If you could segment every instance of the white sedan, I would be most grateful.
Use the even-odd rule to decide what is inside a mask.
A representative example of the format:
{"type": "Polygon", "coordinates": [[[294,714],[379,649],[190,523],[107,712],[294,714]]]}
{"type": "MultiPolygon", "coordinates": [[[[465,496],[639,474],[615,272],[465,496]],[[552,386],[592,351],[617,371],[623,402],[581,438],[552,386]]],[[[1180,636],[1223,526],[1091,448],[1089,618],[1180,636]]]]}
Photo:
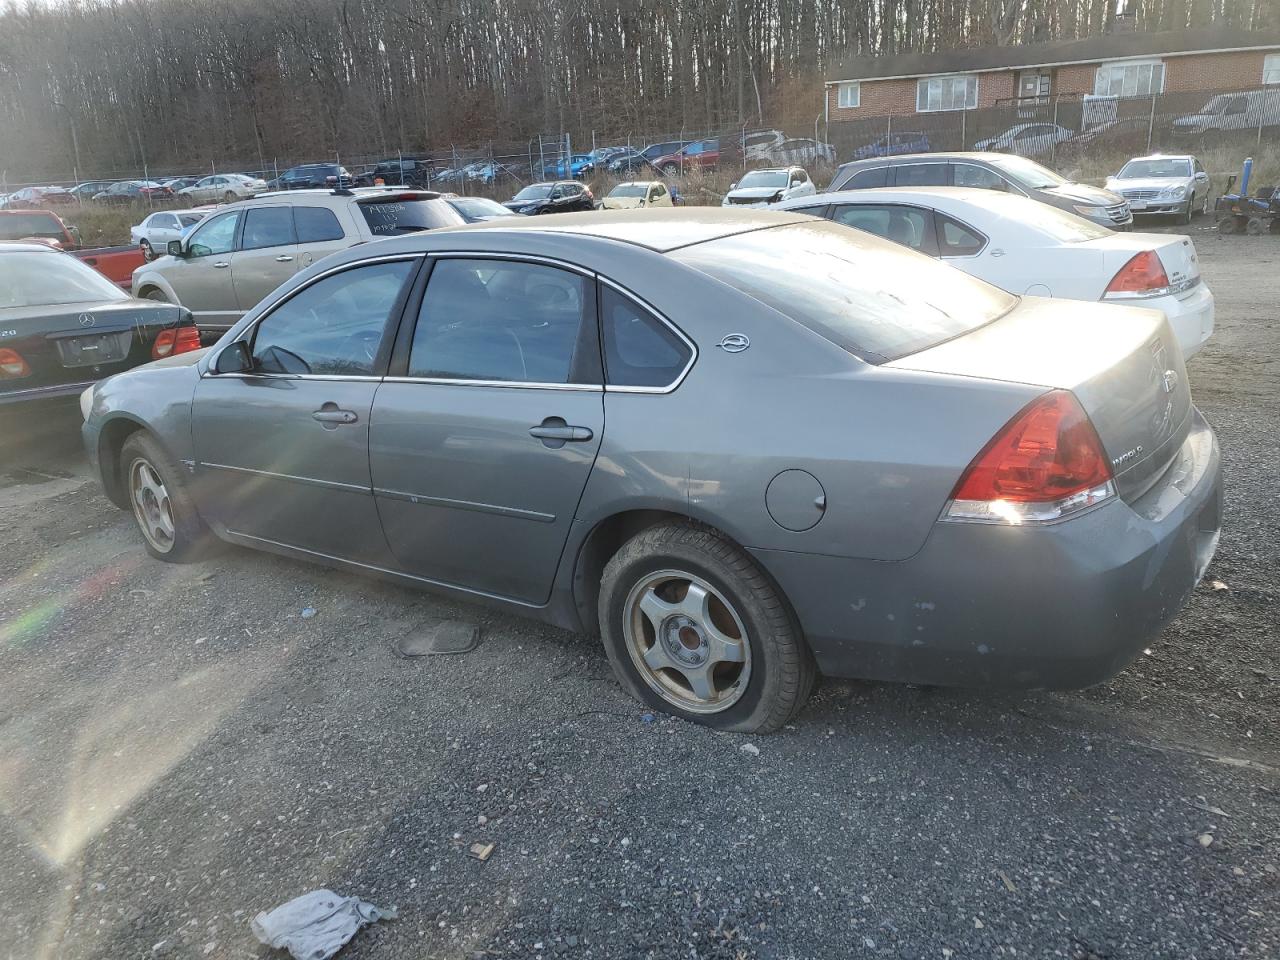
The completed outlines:
{"type": "Polygon", "coordinates": [[[1201,162],[1192,155],[1156,155],[1130,159],[1115,176],[1106,179],[1106,188],[1125,197],[1134,215],[1151,214],[1169,214],[1177,216],[1180,224],[1189,224],[1195,215],[1210,212],[1210,179],[1201,162]]]}
{"type": "Polygon", "coordinates": [[[1199,351],[1214,330],[1214,297],[1202,279],[1192,239],[1182,235],[1114,232],[1075,215],[1027,198],[970,188],[934,187],[865,189],[830,193],[779,203],[776,208],[809,213],[873,233],[938,258],[1014,294],[1121,303],[1163,310],[1187,359],[1199,351]]]}
{"type": "Polygon", "coordinates": [[[178,196],[193,203],[222,202],[231,202],[252,197],[266,190],[266,182],[259,178],[250,177],[243,174],[223,174],[206,177],[194,184],[178,191],[178,196]]]}
{"type": "Polygon", "coordinates": [[[182,239],[191,228],[202,220],[208,214],[208,209],[202,210],[182,210],[158,211],[151,214],[139,223],[131,227],[130,234],[132,243],[140,248],[145,259],[149,261],[165,254],[169,241],[182,239]]]}
{"type": "Polygon", "coordinates": [[[741,179],[732,185],[722,202],[724,207],[762,207],[798,197],[809,197],[816,193],[816,188],[805,170],[798,166],[753,170],[745,173],[741,179]]]}

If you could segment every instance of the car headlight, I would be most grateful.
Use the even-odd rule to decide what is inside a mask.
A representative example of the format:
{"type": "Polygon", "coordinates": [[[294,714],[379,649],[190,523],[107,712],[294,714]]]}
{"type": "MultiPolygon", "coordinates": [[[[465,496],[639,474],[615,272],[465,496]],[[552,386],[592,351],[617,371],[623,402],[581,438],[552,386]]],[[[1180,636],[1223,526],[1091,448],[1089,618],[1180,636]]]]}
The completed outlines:
{"type": "Polygon", "coordinates": [[[1169,187],[1161,191],[1161,196],[1173,199],[1181,199],[1186,196],[1187,190],[1184,184],[1175,186],[1169,187]]]}
{"type": "Polygon", "coordinates": [[[1106,208],[1102,206],[1088,205],[1076,205],[1072,208],[1079,214],[1085,217],[1100,217],[1105,215],[1106,208]]]}

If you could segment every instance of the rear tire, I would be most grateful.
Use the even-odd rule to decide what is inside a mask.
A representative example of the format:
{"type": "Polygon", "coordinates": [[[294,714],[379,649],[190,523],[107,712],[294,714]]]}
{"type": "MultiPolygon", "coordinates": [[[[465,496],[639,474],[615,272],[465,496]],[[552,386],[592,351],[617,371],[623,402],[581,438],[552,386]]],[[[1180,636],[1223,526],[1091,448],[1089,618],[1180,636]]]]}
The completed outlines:
{"type": "Polygon", "coordinates": [[[208,528],[200,517],[187,487],[181,468],[171,460],[156,440],[147,433],[139,432],[131,435],[122,446],[120,456],[123,485],[147,551],[155,558],[169,562],[184,563],[200,559],[209,549],[211,538],[208,528]]]}
{"type": "Polygon", "coordinates": [[[1218,221],[1217,228],[1220,234],[1227,235],[1232,235],[1239,232],[1239,226],[1237,219],[1234,215],[1227,215],[1218,221]]]}
{"type": "Polygon", "coordinates": [[[1259,236],[1267,232],[1267,225],[1265,221],[1258,217],[1250,217],[1246,223],[1245,232],[1251,236],[1259,236]]]}
{"type": "Polygon", "coordinates": [[[232,203],[237,201],[238,199],[237,195],[233,192],[228,190],[224,194],[224,203],[232,203]]]}
{"type": "Polygon", "coordinates": [[[602,577],[599,605],[600,628],[606,652],[623,687],[646,706],[717,729],[744,732],[766,732],[778,729],[794,717],[810,694],[817,674],[813,658],[783,597],[747,554],[712,530],[688,523],[666,523],[644,530],[627,542],[607,564],[602,577]]]}

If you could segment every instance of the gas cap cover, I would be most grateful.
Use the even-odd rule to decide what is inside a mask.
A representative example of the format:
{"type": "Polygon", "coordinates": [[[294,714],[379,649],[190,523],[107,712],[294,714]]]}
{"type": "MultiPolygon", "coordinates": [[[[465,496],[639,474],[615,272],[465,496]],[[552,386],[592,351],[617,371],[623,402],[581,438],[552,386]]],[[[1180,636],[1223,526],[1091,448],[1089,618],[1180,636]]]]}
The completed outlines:
{"type": "Polygon", "coordinates": [[[826,508],[825,490],[815,476],[804,470],[790,469],[777,474],[770,483],[766,492],[766,505],[771,518],[780,526],[790,531],[801,532],[812,528],[820,521],[826,508]]]}

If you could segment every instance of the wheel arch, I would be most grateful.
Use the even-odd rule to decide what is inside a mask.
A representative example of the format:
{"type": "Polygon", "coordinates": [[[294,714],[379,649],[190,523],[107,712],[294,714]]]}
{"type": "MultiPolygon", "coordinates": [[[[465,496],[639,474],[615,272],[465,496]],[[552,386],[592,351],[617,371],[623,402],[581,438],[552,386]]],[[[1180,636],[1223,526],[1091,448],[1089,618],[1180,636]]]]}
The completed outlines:
{"type": "Polygon", "coordinates": [[[111,502],[121,509],[130,509],[130,504],[121,469],[121,451],[127,440],[136,433],[146,432],[163,448],[167,447],[157,434],[142,421],[126,414],[120,414],[107,421],[100,429],[97,441],[97,453],[98,467],[104,491],[111,502]]]}

